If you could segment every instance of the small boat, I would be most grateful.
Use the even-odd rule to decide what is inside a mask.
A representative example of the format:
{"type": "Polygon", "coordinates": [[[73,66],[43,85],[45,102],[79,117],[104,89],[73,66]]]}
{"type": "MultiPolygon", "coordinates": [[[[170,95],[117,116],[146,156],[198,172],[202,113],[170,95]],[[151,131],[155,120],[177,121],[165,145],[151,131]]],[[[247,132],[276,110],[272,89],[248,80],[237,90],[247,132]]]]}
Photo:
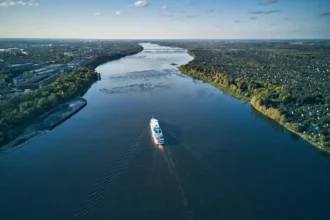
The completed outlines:
{"type": "Polygon", "coordinates": [[[164,139],[162,131],[160,127],[157,119],[152,118],[150,122],[150,126],[152,134],[152,136],[156,144],[158,144],[163,145],[164,143],[164,139]]]}

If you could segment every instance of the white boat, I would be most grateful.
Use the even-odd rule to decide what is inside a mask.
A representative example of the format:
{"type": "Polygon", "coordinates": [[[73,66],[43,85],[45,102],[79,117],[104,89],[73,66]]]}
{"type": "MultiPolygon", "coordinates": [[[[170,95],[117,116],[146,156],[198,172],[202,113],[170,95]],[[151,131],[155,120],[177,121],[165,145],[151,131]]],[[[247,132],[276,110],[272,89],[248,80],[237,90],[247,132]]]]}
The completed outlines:
{"type": "Polygon", "coordinates": [[[152,136],[156,144],[158,144],[163,145],[164,143],[164,139],[162,131],[160,127],[157,119],[152,118],[150,122],[150,125],[152,136]]]}

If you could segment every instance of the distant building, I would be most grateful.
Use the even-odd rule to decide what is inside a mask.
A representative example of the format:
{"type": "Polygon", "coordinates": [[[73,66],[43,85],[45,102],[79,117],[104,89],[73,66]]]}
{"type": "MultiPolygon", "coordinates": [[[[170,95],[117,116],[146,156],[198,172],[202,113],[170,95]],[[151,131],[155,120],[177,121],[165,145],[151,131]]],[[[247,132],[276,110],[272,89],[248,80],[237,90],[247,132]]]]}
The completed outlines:
{"type": "Polygon", "coordinates": [[[12,71],[28,71],[34,68],[34,64],[30,63],[25,63],[27,64],[18,64],[8,65],[7,69],[11,72],[12,71]]]}
{"type": "Polygon", "coordinates": [[[24,77],[22,76],[18,76],[20,77],[13,78],[12,81],[14,85],[20,84],[25,81],[24,77]]]}
{"type": "Polygon", "coordinates": [[[73,56],[75,55],[71,52],[67,52],[63,53],[65,56],[73,56]]]}
{"type": "Polygon", "coordinates": [[[23,74],[25,78],[26,77],[30,77],[31,75],[35,77],[47,74],[58,73],[63,73],[67,71],[68,67],[66,64],[54,64],[52,65],[48,65],[44,67],[37,69],[34,70],[23,74]]]}
{"type": "Polygon", "coordinates": [[[86,58],[77,58],[72,61],[68,63],[67,62],[67,66],[71,69],[76,69],[83,65],[84,64],[88,61],[86,58]]]}
{"type": "Polygon", "coordinates": [[[45,75],[43,75],[39,76],[20,84],[16,86],[18,89],[27,90],[27,89],[32,90],[38,89],[43,87],[53,82],[58,78],[58,74],[50,74],[52,75],[47,74],[45,75]]]}
{"type": "Polygon", "coordinates": [[[54,64],[52,65],[48,65],[44,67],[27,72],[23,73],[22,77],[23,79],[24,80],[20,80],[21,78],[16,79],[16,88],[21,89],[32,89],[30,90],[42,88],[44,86],[54,81],[60,76],[66,73],[69,67],[65,64],[54,64]]]}
{"type": "Polygon", "coordinates": [[[0,54],[2,52],[17,53],[21,51],[20,49],[16,48],[9,48],[5,49],[0,49],[0,54]]]}

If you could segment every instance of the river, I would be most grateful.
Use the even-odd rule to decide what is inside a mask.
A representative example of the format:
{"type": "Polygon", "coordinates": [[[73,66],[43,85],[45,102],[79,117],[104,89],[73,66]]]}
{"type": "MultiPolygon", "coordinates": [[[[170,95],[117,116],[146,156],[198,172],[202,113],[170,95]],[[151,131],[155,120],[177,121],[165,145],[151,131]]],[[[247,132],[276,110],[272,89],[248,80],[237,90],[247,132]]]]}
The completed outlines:
{"type": "Polygon", "coordinates": [[[0,220],[42,219],[53,220],[66,219],[264,219],[330,219],[330,158],[319,150],[253,110],[249,104],[243,104],[238,100],[225,94],[208,84],[194,80],[180,73],[171,63],[184,64],[192,59],[184,50],[159,46],[152,44],[142,44],[145,50],[141,53],[102,65],[97,68],[102,79],[93,85],[85,95],[88,105],[74,116],[50,132],[30,142],[25,146],[0,156],[0,220]],[[155,146],[151,140],[148,122],[152,116],[158,118],[163,129],[166,144],[164,148],[155,146]]]}

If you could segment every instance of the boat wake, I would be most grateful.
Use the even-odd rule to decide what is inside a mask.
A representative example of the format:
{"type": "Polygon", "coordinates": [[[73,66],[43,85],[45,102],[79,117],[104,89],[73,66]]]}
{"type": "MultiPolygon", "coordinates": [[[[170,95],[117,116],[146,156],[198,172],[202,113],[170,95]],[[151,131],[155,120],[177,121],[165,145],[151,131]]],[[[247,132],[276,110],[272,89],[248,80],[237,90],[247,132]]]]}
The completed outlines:
{"type": "Polygon", "coordinates": [[[168,165],[169,170],[175,181],[179,187],[179,189],[182,199],[183,204],[187,211],[188,217],[190,219],[194,219],[194,215],[192,211],[190,210],[188,200],[186,196],[186,194],[183,188],[174,163],[172,159],[172,156],[169,148],[163,148],[162,153],[163,151],[164,158],[166,162],[168,165]]]}
{"type": "Polygon", "coordinates": [[[191,153],[204,164],[211,170],[217,172],[218,172],[208,161],[204,159],[204,155],[200,152],[194,148],[189,144],[184,141],[183,138],[182,138],[175,134],[176,133],[171,130],[166,128],[163,129],[173,138],[177,141],[178,145],[180,145],[187,149],[191,153]]]}
{"type": "MultiPolygon", "coordinates": [[[[186,152],[187,154],[188,152],[201,163],[199,167],[201,173],[208,173],[211,178],[210,182],[209,187],[211,190],[214,186],[214,192],[218,192],[219,195],[224,195],[228,196],[229,191],[231,193],[228,198],[228,203],[230,202],[235,205],[238,204],[248,204],[250,200],[247,196],[242,193],[239,185],[229,179],[228,179],[227,175],[222,172],[218,169],[214,167],[211,163],[204,158],[203,154],[184,141],[182,137],[180,137],[173,131],[164,127],[163,130],[169,135],[176,140],[176,146],[181,146],[188,150],[186,152]],[[217,188],[218,186],[222,186],[221,188],[217,188]],[[217,181],[218,184],[213,184],[217,181]],[[237,200],[233,198],[240,198],[237,200]]],[[[176,178],[179,183],[179,178],[176,172],[175,166],[174,165],[169,147],[165,145],[165,155],[168,161],[168,163],[172,172],[176,178]]],[[[183,195],[185,195],[183,190],[182,188],[183,195]]],[[[209,199],[206,196],[205,200],[209,199]]],[[[182,189],[181,183],[180,186],[182,189]]]]}
{"type": "Polygon", "coordinates": [[[96,185],[94,189],[89,195],[83,204],[81,204],[75,212],[70,218],[72,220],[82,220],[91,219],[97,210],[101,205],[111,194],[116,185],[118,185],[121,176],[123,175],[127,168],[129,163],[132,159],[137,149],[140,145],[141,140],[145,133],[148,126],[146,126],[132,144],[125,152],[119,160],[110,170],[104,177],[102,181],[96,185]]]}

